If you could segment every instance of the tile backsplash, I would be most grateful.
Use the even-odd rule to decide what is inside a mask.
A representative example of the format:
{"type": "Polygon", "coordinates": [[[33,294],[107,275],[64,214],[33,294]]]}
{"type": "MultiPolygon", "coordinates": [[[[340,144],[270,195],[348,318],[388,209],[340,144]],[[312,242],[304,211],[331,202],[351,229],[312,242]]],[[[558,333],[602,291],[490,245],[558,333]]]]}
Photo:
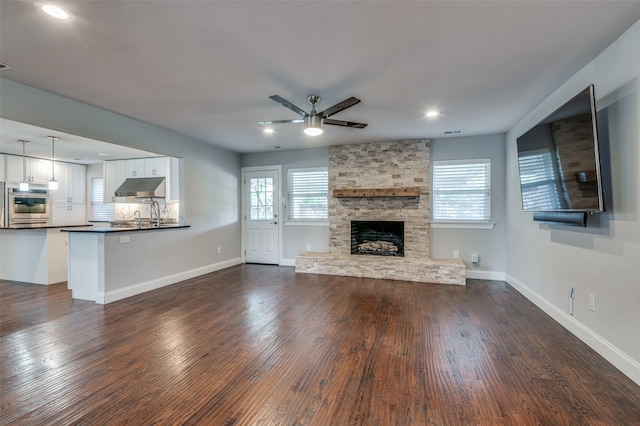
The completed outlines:
{"type": "MultiPolygon", "coordinates": [[[[114,206],[114,220],[135,220],[135,211],[139,211],[141,218],[145,219],[150,217],[150,203],[116,203],[114,206]]],[[[170,202],[168,203],[161,199],[158,199],[162,219],[172,219],[177,222],[179,221],[179,202],[170,202]]]]}

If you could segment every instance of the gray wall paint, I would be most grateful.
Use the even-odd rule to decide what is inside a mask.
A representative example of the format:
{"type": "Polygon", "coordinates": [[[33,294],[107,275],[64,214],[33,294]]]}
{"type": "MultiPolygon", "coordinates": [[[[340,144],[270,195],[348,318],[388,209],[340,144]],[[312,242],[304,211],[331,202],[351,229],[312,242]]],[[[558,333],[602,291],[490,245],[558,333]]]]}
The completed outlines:
{"type": "Polygon", "coordinates": [[[505,155],[504,151],[505,135],[490,135],[484,136],[440,139],[433,139],[431,145],[431,161],[444,160],[485,158],[491,158],[491,221],[495,222],[495,227],[491,229],[451,229],[431,228],[431,258],[453,258],[453,250],[459,250],[461,260],[465,262],[469,271],[476,272],[479,277],[486,278],[481,274],[494,273],[502,274],[505,270],[505,241],[506,237],[505,188],[505,155]],[[471,253],[478,253],[480,261],[478,265],[472,265],[471,260],[471,253]]]}
{"type": "MultiPolygon", "coordinates": [[[[328,167],[328,148],[316,148],[301,150],[275,151],[262,153],[242,154],[241,159],[241,167],[250,167],[270,165],[282,165],[282,172],[281,193],[285,199],[287,192],[287,184],[286,179],[288,168],[328,167]]],[[[328,251],[328,244],[329,238],[328,225],[287,225],[285,220],[283,227],[283,258],[280,263],[287,264],[293,264],[296,256],[301,253],[307,251],[307,244],[310,244],[311,251],[322,252],[328,251]]]]}
{"type": "Polygon", "coordinates": [[[111,112],[5,79],[0,79],[0,92],[2,96],[1,116],[8,119],[104,141],[137,148],[183,159],[183,209],[185,222],[191,225],[191,229],[169,233],[165,249],[160,251],[157,261],[169,275],[198,269],[240,257],[240,206],[239,201],[240,155],[168,130],[137,121],[111,112]],[[215,253],[218,246],[222,248],[221,256],[215,253]]]}
{"type": "MultiPolygon", "coordinates": [[[[431,159],[492,158],[492,220],[496,222],[494,230],[463,229],[431,229],[431,257],[451,258],[453,249],[459,250],[461,257],[470,269],[480,273],[493,272],[503,274],[505,270],[505,258],[504,247],[506,226],[504,196],[504,134],[478,137],[437,139],[431,142],[431,159]],[[481,257],[479,266],[472,266],[470,260],[471,253],[478,253],[481,257]]],[[[283,193],[286,194],[286,173],[289,168],[328,166],[328,148],[282,151],[242,155],[241,163],[243,167],[270,165],[282,165],[284,178],[282,184],[283,193]]],[[[328,227],[308,226],[285,226],[283,230],[284,258],[289,261],[306,250],[306,244],[310,242],[312,251],[328,251],[328,227]]]]}
{"type": "Polygon", "coordinates": [[[508,225],[506,261],[508,281],[584,341],[590,345],[638,383],[640,383],[640,340],[637,329],[640,319],[640,176],[638,170],[640,161],[640,56],[637,49],[640,44],[640,20],[590,63],[549,96],[543,103],[514,126],[507,134],[507,221],[508,225]],[[606,108],[609,127],[601,126],[608,139],[609,164],[602,164],[611,170],[610,177],[605,183],[610,189],[608,212],[589,218],[589,227],[585,229],[543,225],[532,221],[532,214],[521,212],[518,180],[516,138],[553,110],[591,83],[595,84],[596,108],[601,111],[606,108]],[[569,315],[569,288],[575,286],[575,310],[573,316],[569,315]],[[588,292],[596,295],[596,313],[587,309],[588,292]]]}

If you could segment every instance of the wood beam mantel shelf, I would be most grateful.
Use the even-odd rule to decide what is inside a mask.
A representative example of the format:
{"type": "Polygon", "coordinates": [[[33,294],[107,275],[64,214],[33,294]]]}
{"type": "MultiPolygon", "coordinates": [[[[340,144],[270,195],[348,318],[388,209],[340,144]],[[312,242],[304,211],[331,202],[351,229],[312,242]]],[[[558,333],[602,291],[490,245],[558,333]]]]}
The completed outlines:
{"type": "Polygon", "coordinates": [[[337,198],[361,198],[384,197],[419,197],[421,189],[420,187],[400,187],[396,188],[383,188],[361,189],[333,189],[333,196],[337,198]]]}

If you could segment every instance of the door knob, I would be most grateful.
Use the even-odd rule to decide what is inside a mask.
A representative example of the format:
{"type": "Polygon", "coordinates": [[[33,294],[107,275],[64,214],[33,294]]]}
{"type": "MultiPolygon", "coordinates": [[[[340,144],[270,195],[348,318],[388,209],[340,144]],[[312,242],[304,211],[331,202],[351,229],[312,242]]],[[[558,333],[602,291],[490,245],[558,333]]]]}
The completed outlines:
{"type": "Polygon", "coordinates": [[[269,223],[276,225],[278,222],[276,221],[274,221],[269,223]]]}

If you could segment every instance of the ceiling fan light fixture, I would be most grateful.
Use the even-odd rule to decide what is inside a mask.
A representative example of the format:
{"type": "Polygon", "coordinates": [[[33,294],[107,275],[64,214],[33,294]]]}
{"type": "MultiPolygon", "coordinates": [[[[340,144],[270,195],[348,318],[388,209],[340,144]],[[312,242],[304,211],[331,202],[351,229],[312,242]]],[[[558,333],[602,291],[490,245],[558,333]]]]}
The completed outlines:
{"type": "Polygon", "coordinates": [[[309,136],[318,136],[323,133],[322,124],[322,118],[315,114],[315,109],[313,109],[310,115],[307,115],[304,119],[304,133],[309,136]]]}
{"type": "Polygon", "coordinates": [[[318,127],[307,127],[304,129],[304,133],[309,136],[318,136],[322,134],[324,130],[318,127]]]}

